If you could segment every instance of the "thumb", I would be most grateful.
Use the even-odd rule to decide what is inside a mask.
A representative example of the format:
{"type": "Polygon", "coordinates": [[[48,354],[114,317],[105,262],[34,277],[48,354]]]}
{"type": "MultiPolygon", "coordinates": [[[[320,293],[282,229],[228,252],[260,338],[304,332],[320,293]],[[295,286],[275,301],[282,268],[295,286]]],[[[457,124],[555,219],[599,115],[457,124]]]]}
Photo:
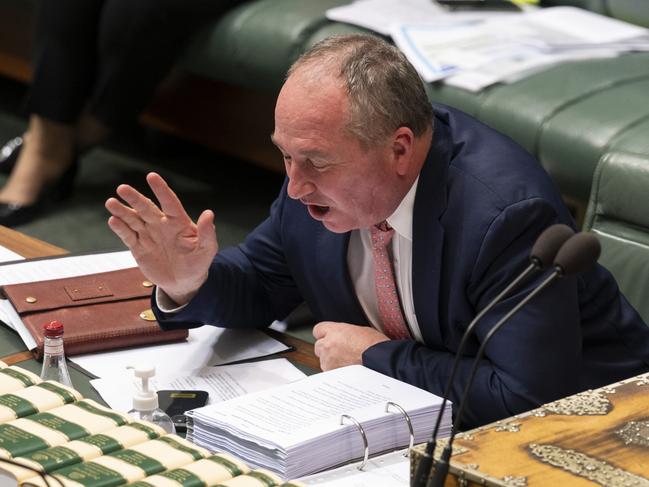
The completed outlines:
{"type": "Polygon", "coordinates": [[[213,248],[216,253],[218,250],[218,245],[215,226],[214,223],[214,213],[210,210],[206,210],[201,213],[196,223],[197,229],[197,235],[199,243],[201,247],[213,248]]]}
{"type": "Polygon", "coordinates": [[[313,337],[317,340],[324,338],[327,332],[329,322],[319,322],[313,327],[312,331],[313,337]]]}

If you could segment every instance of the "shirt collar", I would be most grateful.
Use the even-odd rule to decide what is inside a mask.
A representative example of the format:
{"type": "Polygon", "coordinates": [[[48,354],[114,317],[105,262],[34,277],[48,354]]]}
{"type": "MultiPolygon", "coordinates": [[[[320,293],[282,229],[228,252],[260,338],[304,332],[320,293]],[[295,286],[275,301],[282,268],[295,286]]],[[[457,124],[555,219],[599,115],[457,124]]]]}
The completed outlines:
{"type": "Polygon", "coordinates": [[[412,242],[413,215],[415,198],[419,176],[417,178],[408,192],[392,215],[386,219],[390,227],[394,229],[396,233],[412,242]]]}

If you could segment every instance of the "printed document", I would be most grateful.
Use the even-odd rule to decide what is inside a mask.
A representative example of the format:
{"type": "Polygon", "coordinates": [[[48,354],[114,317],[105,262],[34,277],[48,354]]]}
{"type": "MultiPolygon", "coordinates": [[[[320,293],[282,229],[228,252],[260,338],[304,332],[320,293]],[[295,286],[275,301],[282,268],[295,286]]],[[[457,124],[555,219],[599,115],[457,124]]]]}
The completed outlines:
{"type": "MultiPolygon", "coordinates": [[[[231,452],[253,466],[267,468],[286,478],[295,478],[313,473],[364,457],[363,434],[367,440],[369,455],[407,446],[411,436],[405,416],[398,408],[389,406],[390,402],[396,403],[409,415],[414,431],[414,443],[421,443],[429,438],[442,401],[438,396],[359,365],[341,368],[306,377],[302,380],[193,410],[187,414],[193,419],[192,442],[215,451],[223,450],[231,452]]],[[[450,430],[450,405],[447,405],[440,433],[445,436],[450,430]]]]}
{"type": "MultiPolygon", "coordinates": [[[[292,382],[304,378],[305,374],[298,369],[286,359],[282,358],[255,362],[202,368],[188,373],[162,374],[156,369],[156,375],[149,383],[150,388],[154,390],[203,390],[209,393],[208,405],[213,404],[239,396],[292,382]]],[[[120,370],[116,369],[109,378],[90,380],[92,385],[111,408],[122,411],[129,411],[132,407],[132,397],[139,387],[140,379],[135,379],[131,370],[120,370]]]]}

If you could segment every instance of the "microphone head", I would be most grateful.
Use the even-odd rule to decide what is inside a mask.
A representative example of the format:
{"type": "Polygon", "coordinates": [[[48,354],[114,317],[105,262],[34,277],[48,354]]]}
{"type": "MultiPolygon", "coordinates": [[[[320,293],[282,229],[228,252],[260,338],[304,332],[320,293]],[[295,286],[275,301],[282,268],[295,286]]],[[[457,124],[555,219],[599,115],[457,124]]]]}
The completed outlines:
{"type": "Polygon", "coordinates": [[[559,250],[566,241],[576,233],[568,225],[562,224],[554,224],[546,229],[539,235],[530,253],[530,261],[539,269],[544,269],[550,267],[554,260],[559,250]]]}
{"type": "Polygon", "coordinates": [[[560,276],[572,275],[583,272],[595,264],[601,253],[601,246],[599,241],[594,234],[587,232],[579,232],[567,240],[561,247],[558,252],[554,261],[555,268],[560,271],[560,276]]]}

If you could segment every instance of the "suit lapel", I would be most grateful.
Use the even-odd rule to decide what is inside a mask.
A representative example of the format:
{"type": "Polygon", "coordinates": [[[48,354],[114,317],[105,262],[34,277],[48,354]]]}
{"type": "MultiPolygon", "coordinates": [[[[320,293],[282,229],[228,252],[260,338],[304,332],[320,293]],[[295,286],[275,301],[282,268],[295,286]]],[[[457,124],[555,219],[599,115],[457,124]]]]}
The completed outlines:
{"type": "Polygon", "coordinates": [[[446,207],[447,195],[446,186],[451,144],[447,125],[442,123],[441,119],[436,118],[432,145],[419,178],[413,213],[413,251],[412,260],[413,298],[417,320],[425,342],[430,345],[444,345],[439,319],[439,301],[442,257],[443,253],[444,229],[440,222],[440,218],[446,207]]]}
{"type": "Polygon", "coordinates": [[[328,231],[323,227],[318,239],[318,260],[317,267],[323,280],[322,291],[328,294],[322,297],[324,305],[322,311],[328,320],[348,322],[359,325],[370,324],[358,300],[349,272],[347,261],[347,256],[350,233],[338,234],[328,231]]]}

